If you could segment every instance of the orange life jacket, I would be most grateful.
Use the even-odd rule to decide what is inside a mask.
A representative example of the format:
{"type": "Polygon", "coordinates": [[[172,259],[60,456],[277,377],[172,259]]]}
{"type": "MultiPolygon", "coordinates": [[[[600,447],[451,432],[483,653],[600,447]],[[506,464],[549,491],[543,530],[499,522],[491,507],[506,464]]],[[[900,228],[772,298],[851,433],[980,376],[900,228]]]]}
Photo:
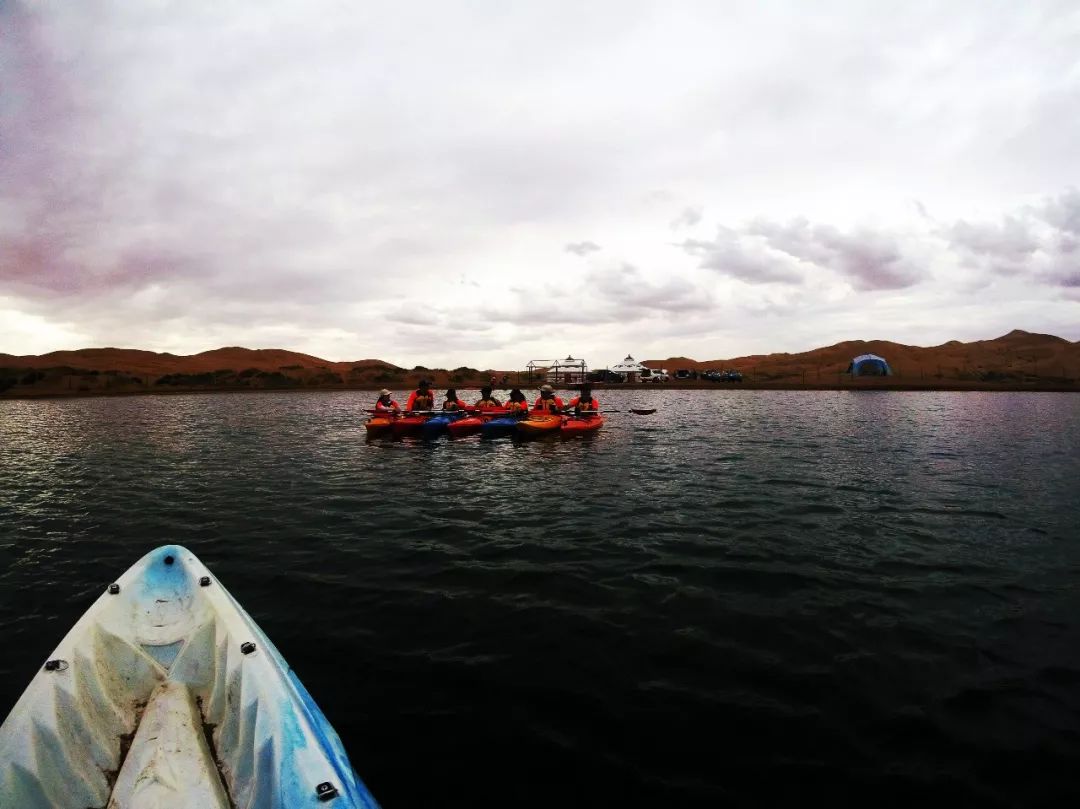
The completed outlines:
{"type": "Polygon", "coordinates": [[[569,408],[579,409],[585,411],[599,411],[599,403],[597,399],[593,398],[583,401],[578,397],[576,397],[569,402],[569,408]]]}
{"type": "Polygon", "coordinates": [[[563,404],[560,398],[556,396],[546,399],[542,396],[536,400],[533,409],[539,411],[550,412],[563,409],[563,404]]]}
{"type": "Polygon", "coordinates": [[[407,407],[408,410],[412,411],[429,410],[433,409],[434,401],[434,395],[429,391],[423,394],[418,390],[411,394],[407,407]]]}

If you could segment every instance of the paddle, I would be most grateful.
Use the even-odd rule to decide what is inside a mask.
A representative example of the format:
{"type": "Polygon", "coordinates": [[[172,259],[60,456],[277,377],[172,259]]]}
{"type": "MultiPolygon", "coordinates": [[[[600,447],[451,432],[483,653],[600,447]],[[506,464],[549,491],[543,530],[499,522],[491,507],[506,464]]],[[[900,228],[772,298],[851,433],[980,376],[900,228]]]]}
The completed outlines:
{"type": "Polygon", "coordinates": [[[469,414],[482,412],[474,408],[466,408],[468,409],[448,410],[427,410],[403,411],[365,409],[364,411],[372,414],[383,415],[405,416],[434,415],[469,414]]]}
{"type": "MultiPolygon", "coordinates": [[[[650,415],[656,413],[657,409],[639,409],[619,410],[605,409],[602,413],[630,413],[638,415],[650,415]]],[[[598,415],[602,411],[592,410],[584,410],[576,415],[598,415]]],[[[572,411],[567,410],[563,412],[567,415],[575,415],[572,411]]]]}

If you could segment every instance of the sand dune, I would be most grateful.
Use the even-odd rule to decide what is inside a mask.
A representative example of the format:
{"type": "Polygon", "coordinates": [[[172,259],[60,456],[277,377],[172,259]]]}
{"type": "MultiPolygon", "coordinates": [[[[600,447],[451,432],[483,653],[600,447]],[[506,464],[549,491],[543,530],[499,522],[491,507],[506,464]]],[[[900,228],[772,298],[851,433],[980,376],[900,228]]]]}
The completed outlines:
{"type": "MultiPolygon", "coordinates": [[[[190,389],[308,388],[377,387],[405,388],[426,377],[437,387],[479,385],[493,374],[512,383],[519,381],[518,369],[495,372],[462,367],[454,369],[402,368],[375,358],[340,363],[289,350],[225,347],[188,356],[131,349],[95,348],[22,356],[0,354],[0,393],[7,395],[65,395],[83,393],[163,392],[190,389]]],[[[674,370],[736,369],[743,372],[747,385],[812,387],[846,385],[852,381],[845,373],[852,358],[863,353],[881,354],[890,364],[895,375],[878,383],[903,387],[1026,387],[1034,385],[1050,389],[1076,389],[1080,383],[1080,342],[1070,342],[1059,337],[1016,330],[995,339],[965,343],[954,341],[929,348],[884,341],[848,341],[800,353],[779,353],[703,361],[682,357],[645,361],[646,365],[674,370]]],[[[538,380],[519,379],[523,383],[538,384],[538,380]]]]}
{"type": "Polygon", "coordinates": [[[1047,379],[1080,379],[1080,342],[1073,343],[1056,336],[1015,330],[999,338],[967,343],[952,341],[933,347],[912,346],[886,341],[847,341],[801,353],[779,353],[747,356],[707,361],[697,361],[682,357],[643,361],[650,367],[662,367],[672,371],[681,368],[700,370],[716,368],[730,368],[753,374],[762,381],[799,381],[805,378],[805,382],[826,381],[845,371],[851,359],[859,354],[872,353],[885,357],[899,378],[951,379],[1036,377],[1047,379]]]}
{"type": "Polygon", "coordinates": [[[113,370],[141,375],[186,374],[206,373],[227,369],[237,371],[252,368],[262,371],[302,369],[347,372],[355,367],[393,369],[398,367],[377,359],[367,359],[350,362],[333,362],[302,353],[279,349],[251,349],[240,347],[226,347],[189,355],[178,355],[133,349],[97,348],[52,352],[47,354],[17,356],[0,353],[0,367],[19,368],[43,368],[64,366],[102,372],[113,370]]]}

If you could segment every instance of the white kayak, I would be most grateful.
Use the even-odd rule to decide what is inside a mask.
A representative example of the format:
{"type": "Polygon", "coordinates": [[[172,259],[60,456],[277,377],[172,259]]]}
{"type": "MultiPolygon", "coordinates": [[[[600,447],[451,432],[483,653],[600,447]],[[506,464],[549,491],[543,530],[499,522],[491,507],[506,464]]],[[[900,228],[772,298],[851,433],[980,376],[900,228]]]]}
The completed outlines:
{"type": "Polygon", "coordinates": [[[377,808],[377,804],[350,765],[339,737],[276,649],[249,616],[191,552],[176,545],[161,547],[145,556],[102,594],[56,648],[0,727],[0,807],[26,809],[226,809],[377,808]]]}

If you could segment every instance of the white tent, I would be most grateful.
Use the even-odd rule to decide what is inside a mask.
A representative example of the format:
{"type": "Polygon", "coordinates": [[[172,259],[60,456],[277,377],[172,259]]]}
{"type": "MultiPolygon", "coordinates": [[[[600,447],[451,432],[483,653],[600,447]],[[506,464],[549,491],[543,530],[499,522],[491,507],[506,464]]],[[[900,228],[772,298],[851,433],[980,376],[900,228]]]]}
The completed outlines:
{"type": "Polygon", "coordinates": [[[624,360],[608,369],[613,372],[627,375],[628,380],[632,378],[631,375],[635,375],[639,374],[647,368],[638,362],[631,356],[628,355],[624,360]]]}

